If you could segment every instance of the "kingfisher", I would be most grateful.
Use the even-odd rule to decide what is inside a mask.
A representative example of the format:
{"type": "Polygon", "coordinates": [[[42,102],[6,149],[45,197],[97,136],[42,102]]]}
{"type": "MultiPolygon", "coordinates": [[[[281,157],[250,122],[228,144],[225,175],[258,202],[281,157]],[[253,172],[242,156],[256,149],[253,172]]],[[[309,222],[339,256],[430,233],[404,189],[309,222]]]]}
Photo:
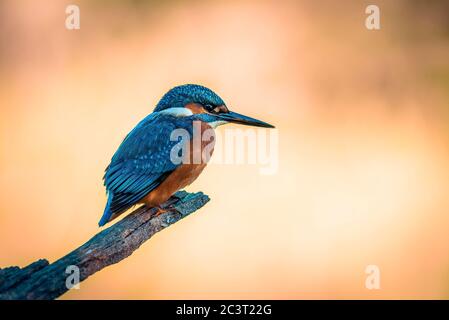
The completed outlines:
{"type": "Polygon", "coordinates": [[[207,164],[209,157],[201,156],[198,162],[193,159],[198,152],[203,155],[206,148],[212,155],[215,138],[213,134],[215,127],[228,123],[234,123],[259,127],[275,128],[270,124],[229,110],[225,103],[215,92],[201,85],[185,84],[173,88],[166,93],[157,104],[153,112],[140,121],[126,136],[114,154],[110,163],[107,167],[103,179],[108,199],[102,216],[99,222],[100,227],[111,221],[135,205],[141,203],[150,208],[158,208],[156,215],[165,212],[160,206],[179,190],[189,185],[200,175],[207,164]],[[209,139],[200,139],[198,144],[194,140],[196,135],[204,135],[207,131],[209,139]],[[173,132],[187,133],[173,138],[173,132]],[[180,156],[183,161],[178,161],[180,156]]]}

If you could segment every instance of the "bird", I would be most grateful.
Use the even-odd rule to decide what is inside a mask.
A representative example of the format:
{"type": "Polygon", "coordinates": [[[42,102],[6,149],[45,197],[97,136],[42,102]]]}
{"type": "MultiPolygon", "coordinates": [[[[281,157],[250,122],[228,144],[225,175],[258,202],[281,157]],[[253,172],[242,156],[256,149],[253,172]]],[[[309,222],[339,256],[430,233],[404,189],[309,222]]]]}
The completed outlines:
{"type": "Polygon", "coordinates": [[[208,145],[212,155],[215,140],[214,129],[219,126],[228,123],[233,123],[259,127],[274,128],[273,125],[229,110],[226,104],[216,93],[204,86],[195,84],[185,84],[174,87],[164,94],[152,112],[139,122],[125,137],[113,155],[109,164],[105,170],[103,180],[107,196],[107,202],[102,216],[98,224],[102,227],[135,205],[141,203],[150,208],[158,208],[156,215],[165,212],[160,206],[178,191],[191,184],[202,172],[208,161],[207,157],[200,157],[200,161],[191,161],[198,151],[203,151],[208,145]],[[209,141],[193,142],[195,134],[203,134],[207,131],[212,133],[209,141]],[[173,140],[173,132],[185,132],[184,141],[182,135],[173,140]]]}

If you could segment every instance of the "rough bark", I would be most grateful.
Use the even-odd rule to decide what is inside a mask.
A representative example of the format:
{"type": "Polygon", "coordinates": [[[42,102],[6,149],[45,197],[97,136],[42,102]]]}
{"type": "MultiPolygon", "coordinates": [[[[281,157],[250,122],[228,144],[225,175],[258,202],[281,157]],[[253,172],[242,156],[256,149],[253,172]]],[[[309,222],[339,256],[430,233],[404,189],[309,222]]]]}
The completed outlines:
{"type": "Polygon", "coordinates": [[[79,268],[79,278],[80,282],[109,265],[117,263],[132,254],[143,243],[156,233],[176,222],[200,208],[209,201],[209,197],[201,192],[195,193],[188,193],[181,190],[162,207],[168,211],[155,217],[156,209],[149,209],[144,206],[140,207],[123,219],[106,229],[98,233],[83,245],[51,264],[45,259],[39,260],[23,268],[11,267],[0,269],[0,299],[55,299],[64,293],[69,289],[71,282],[67,286],[66,281],[73,272],[72,266],[79,268]]]}

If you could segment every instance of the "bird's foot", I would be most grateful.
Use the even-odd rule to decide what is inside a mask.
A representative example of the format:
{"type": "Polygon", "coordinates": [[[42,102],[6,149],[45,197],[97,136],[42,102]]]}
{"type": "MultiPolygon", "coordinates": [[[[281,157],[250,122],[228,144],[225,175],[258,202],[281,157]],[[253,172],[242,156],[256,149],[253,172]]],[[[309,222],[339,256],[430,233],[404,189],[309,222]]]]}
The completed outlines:
{"type": "Polygon", "coordinates": [[[181,198],[175,195],[172,195],[166,202],[158,206],[154,207],[157,210],[153,217],[155,217],[159,216],[161,214],[172,211],[175,209],[175,204],[182,200],[181,198]]]}
{"type": "Polygon", "coordinates": [[[153,207],[157,210],[153,215],[153,217],[156,217],[162,214],[171,211],[165,207],[157,206],[159,207],[153,207]]]}
{"type": "Polygon", "coordinates": [[[165,209],[171,208],[170,209],[174,208],[174,204],[175,204],[181,200],[181,198],[177,196],[173,195],[167,200],[167,201],[160,206],[160,208],[165,209]]]}
{"type": "Polygon", "coordinates": [[[175,195],[172,195],[169,200],[171,205],[172,204],[179,202],[180,200],[181,202],[181,198],[175,195]]]}

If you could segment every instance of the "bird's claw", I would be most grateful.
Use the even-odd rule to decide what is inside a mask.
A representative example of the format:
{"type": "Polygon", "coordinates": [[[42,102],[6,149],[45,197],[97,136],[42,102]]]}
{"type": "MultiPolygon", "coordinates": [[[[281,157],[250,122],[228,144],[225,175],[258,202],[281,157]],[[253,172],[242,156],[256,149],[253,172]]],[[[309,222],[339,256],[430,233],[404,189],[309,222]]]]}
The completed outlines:
{"type": "Polygon", "coordinates": [[[181,198],[177,196],[174,195],[170,197],[165,203],[160,206],[160,208],[165,209],[170,208],[174,208],[174,204],[175,204],[181,200],[181,198]]]}
{"type": "Polygon", "coordinates": [[[153,215],[153,217],[157,217],[162,214],[171,211],[166,209],[168,208],[164,207],[155,207],[156,211],[157,210],[153,215]]]}

